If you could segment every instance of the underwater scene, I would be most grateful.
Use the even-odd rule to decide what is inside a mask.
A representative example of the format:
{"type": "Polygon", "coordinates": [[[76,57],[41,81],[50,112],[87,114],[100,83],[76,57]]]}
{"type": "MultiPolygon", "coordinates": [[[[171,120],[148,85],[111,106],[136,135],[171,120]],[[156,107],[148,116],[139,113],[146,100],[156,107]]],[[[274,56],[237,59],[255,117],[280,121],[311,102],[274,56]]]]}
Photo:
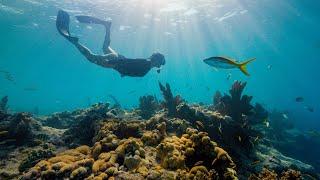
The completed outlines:
{"type": "Polygon", "coordinates": [[[290,180],[300,179],[313,180],[320,179],[320,87],[319,83],[320,51],[320,1],[312,0],[98,0],[0,0],[0,180],[18,179],[25,180],[34,179],[57,180],[61,179],[114,180],[205,180],[209,179],[290,180]]]}

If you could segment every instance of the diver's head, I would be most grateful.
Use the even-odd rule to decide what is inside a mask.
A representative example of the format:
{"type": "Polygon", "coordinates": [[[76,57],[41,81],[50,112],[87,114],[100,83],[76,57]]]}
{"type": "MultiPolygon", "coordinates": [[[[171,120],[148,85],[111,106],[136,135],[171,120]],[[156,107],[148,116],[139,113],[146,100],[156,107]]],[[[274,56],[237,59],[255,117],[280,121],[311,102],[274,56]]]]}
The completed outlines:
{"type": "Polygon", "coordinates": [[[152,65],[152,67],[156,67],[159,68],[163,65],[165,65],[165,59],[164,55],[163,55],[160,53],[153,53],[150,58],[152,65]]]}

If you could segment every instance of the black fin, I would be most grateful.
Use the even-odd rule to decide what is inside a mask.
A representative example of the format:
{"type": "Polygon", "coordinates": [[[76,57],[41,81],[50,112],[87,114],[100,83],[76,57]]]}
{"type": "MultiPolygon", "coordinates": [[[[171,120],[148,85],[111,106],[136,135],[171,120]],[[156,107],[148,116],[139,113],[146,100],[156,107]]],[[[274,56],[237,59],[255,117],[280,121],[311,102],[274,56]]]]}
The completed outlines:
{"type": "Polygon", "coordinates": [[[70,41],[72,41],[73,42],[79,40],[77,39],[79,38],[70,36],[69,28],[70,18],[68,13],[62,10],[59,10],[58,13],[56,22],[56,26],[59,33],[70,41]]]}

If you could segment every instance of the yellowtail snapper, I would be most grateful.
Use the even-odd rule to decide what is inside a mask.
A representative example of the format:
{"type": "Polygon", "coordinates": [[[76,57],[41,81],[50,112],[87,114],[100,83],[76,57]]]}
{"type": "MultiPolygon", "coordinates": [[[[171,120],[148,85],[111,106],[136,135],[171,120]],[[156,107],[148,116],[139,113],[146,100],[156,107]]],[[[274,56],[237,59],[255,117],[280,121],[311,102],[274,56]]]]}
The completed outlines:
{"type": "Polygon", "coordinates": [[[247,64],[255,60],[256,58],[249,59],[243,62],[241,62],[239,63],[232,59],[225,57],[218,56],[216,57],[211,57],[203,60],[205,63],[215,68],[225,69],[229,69],[238,68],[246,75],[249,76],[249,74],[246,67],[247,64]]]}

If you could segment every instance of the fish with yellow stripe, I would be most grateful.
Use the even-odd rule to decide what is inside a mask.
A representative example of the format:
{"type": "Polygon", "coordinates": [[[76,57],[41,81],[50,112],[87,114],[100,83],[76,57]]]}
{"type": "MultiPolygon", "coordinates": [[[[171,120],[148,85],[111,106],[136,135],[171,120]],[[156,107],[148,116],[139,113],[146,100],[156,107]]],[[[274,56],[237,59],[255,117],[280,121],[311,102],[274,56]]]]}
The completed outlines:
{"type": "Polygon", "coordinates": [[[216,57],[212,57],[202,60],[208,65],[216,68],[227,69],[239,68],[241,72],[242,72],[247,76],[249,76],[249,74],[247,70],[247,64],[248,64],[256,59],[257,58],[252,58],[242,62],[238,62],[232,59],[227,57],[217,56],[216,57]]]}

